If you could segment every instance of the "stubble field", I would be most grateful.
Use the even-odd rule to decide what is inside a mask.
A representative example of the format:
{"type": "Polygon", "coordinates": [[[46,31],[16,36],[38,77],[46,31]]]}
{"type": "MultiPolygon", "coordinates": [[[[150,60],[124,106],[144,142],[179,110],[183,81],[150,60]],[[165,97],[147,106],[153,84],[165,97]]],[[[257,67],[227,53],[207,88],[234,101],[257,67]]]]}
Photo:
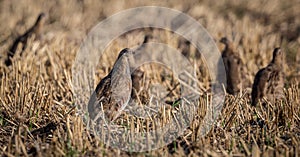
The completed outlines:
{"type": "MultiPolygon", "coordinates": [[[[281,0],[266,1],[262,0],[246,1],[241,0],[205,1],[191,1],[183,3],[179,1],[91,1],[33,1],[1,0],[0,5],[0,133],[0,153],[4,156],[186,156],[261,156],[295,156],[300,155],[300,21],[300,3],[296,0],[285,1],[281,0]],[[191,53],[187,58],[195,67],[202,93],[199,101],[200,105],[198,113],[184,134],[168,145],[151,151],[138,153],[124,151],[114,148],[108,147],[85,126],[77,112],[72,85],[72,66],[81,44],[91,29],[99,22],[119,11],[130,8],[146,5],[154,5],[172,8],[186,13],[197,20],[205,28],[215,41],[221,52],[224,47],[219,41],[224,36],[233,41],[234,47],[241,57],[244,65],[243,88],[242,92],[237,96],[227,95],[219,119],[208,134],[203,137],[199,136],[199,126],[205,113],[203,107],[210,102],[208,93],[210,82],[209,72],[201,58],[197,57],[195,48],[191,47],[191,53]],[[275,47],[281,47],[284,52],[286,63],[284,67],[285,77],[284,99],[275,103],[267,103],[256,107],[251,107],[250,94],[252,85],[256,72],[267,65],[272,60],[272,52],[275,47]],[[13,65],[8,67],[4,64],[8,50],[14,40],[32,26],[40,12],[45,12],[47,16],[41,40],[29,40],[27,47],[21,56],[19,51],[13,58],[13,65]]],[[[96,71],[94,87],[105,76],[109,73],[118,54],[123,48],[136,46],[142,43],[145,35],[150,34],[158,41],[177,48],[179,41],[179,36],[169,31],[158,29],[143,29],[127,33],[111,42],[105,51],[96,71]]],[[[171,72],[155,64],[141,67],[145,72],[145,76],[142,81],[147,87],[151,84],[162,84],[172,96],[168,96],[170,101],[174,101],[178,96],[178,82],[173,80],[171,72]],[[165,78],[162,74],[169,77],[165,78]]],[[[129,129],[136,127],[143,131],[148,129],[143,121],[133,116],[124,114],[121,118],[122,125],[128,125],[129,129]]],[[[176,106],[174,103],[153,119],[165,123],[176,106]]]]}

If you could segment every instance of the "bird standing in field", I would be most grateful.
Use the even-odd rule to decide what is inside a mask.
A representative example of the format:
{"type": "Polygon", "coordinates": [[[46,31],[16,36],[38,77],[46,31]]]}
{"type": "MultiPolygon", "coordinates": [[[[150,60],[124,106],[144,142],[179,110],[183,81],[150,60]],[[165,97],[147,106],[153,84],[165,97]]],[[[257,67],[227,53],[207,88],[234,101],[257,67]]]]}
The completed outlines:
{"type": "Polygon", "coordinates": [[[137,69],[131,74],[132,82],[132,93],[131,95],[133,99],[137,99],[138,96],[140,91],[142,90],[142,82],[144,75],[145,74],[143,70],[139,69],[137,69]]]}
{"type": "Polygon", "coordinates": [[[190,57],[191,53],[190,50],[191,52],[191,45],[190,41],[186,40],[186,39],[182,37],[180,38],[179,38],[178,42],[178,46],[177,46],[180,51],[181,51],[182,55],[184,55],[186,57],[190,57]]]}
{"type": "Polygon", "coordinates": [[[41,35],[42,31],[45,21],[45,17],[46,17],[45,13],[40,13],[34,25],[29,29],[22,35],[17,38],[16,39],[13,43],[9,50],[9,51],[7,54],[7,58],[5,62],[6,65],[9,66],[13,63],[12,62],[11,60],[15,54],[20,44],[22,46],[22,50],[20,55],[22,55],[22,52],[26,49],[27,45],[27,41],[34,36],[36,38],[34,39],[39,39],[41,35]]]}
{"type": "MultiPolygon", "coordinates": [[[[133,62],[131,66],[132,70],[132,74],[131,75],[133,88],[132,89],[132,98],[136,100],[139,94],[143,88],[143,83],[142,83],[145,73],[142,69],[138,68],[140,65],[136,64],[138,63],[133,62]]],[[[150,34],[146,34],[144,37],[143,43],[137,47],[135,51],[135,55],[137,56],[134,61],[144,60],[138,57],[139,56],[143,57],[151,55],[151,53],[148,53],[153,49],[150,45],[150,48],[147,44],[150,42],[151,42],[155,41],[154,37],[150,34]]]]}
{"type": "Polygon", "coordinates": [[[92,120],[96,121],[100,118],[103,118],[103,114],[102,109],[103,107],[104,114],[108,120],[113,121],[119,116],[129,102],[131,94],[132,84],[131,76],[130,71],[130,56],[131,58],[133,53],[130,49],[126,48],[119,53],[118,58],[114,64],[113,68],[107,76],[103,78],[97,86],[96,89],[91,98],[88,105],[88,109],[89,115],[92,120]]]}
{"type": "Polygon", "coordinates": [[[283,97],[284,78],[283,67],[284,62],[282,49],[278,48],[275,48],[273,52],[273,58],[270,64],[264,68],[259,70],[255,76],[254,82],[253,84],[251,96],[252,98],[252,106],[256,106],[259,101],[260,100],[264,97],[266,97],[269,101],[273,102],[277,99],[279,99],[283,97]]]}
{"type": "Polygon", "coordinates": [[[226,92],[230,94],[235,95],[239,93],[241,89],[242,79],[241,80],[242,66],[242,61],[239,56],[237,52],[234,50],[233,45],[231,41],[225,37],[224,37],[222,38],[221,38],[220,42],[224,44],[225,46],[224,50],[222,52],[222,57],[226,72],[227,83],[226,92]]]}

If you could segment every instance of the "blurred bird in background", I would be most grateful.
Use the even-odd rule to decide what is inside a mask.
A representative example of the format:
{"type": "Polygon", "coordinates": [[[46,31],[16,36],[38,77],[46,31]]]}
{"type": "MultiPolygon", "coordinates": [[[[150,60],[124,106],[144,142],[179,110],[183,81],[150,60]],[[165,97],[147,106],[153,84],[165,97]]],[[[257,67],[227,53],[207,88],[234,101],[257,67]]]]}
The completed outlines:
{"type": "Polygon", "coordinates": [[[34,38],[34,40],[36,40],[40,39],[44,25],[46,18],[46,14],[44,13],[40,13],[34,25],[29,29],[22,35],[15,39],[7,54],[7,58],[5,61],[6,66],[10,66],[12,64],[12,60],[11,60],[14,56],[20,45],[21,47],[21,51],[20,55],[22,55],[23,52],[26,48],[28,43],[28,41],[30,38],[34,38]]]}
{"type": "Polygon", "coordinates": [[[242,72],[242,68],[243,64],[241,59],[237,52],[234,49],[233,44],[228,38],[224,37],[222,38],[221,38],[220,42],[224,44],[225,46],[224,50],[222,52],[222,57],[226,72],[227,83],[226,92],[230,94],[235,95],[239,93],[242,87],[242,77],[241,79],[242,72]]]}

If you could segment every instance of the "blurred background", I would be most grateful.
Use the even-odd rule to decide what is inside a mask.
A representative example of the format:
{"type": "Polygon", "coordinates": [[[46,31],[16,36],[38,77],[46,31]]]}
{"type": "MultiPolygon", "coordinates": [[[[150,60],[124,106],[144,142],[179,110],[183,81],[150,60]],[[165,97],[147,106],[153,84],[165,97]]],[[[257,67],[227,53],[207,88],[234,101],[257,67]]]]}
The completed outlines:
{"type": "Polygon", "coordinates": [[[299,47],[300,21],[299,17],[300,13],[300,2],[296,0],[285,1],[281,0],[267,1],[269,0],[255,0],[251,1],[237,0],[224,0],[218,1],[198,0],[191,0],[186,2],[176,1],[140,1],[136,0],[130,1],[105,1],[82,0],[72,1],[41,1],[27,0],[23,1],[11,0],[2,0],[0,3],[0,20],[1,24],[0,29],[0,54],[3,56],[14,39],[19,35],[25,32],[28,28],[32,26],[40,12],[45,12],[48,16],[45,26],[44,34],[46,39],[50,40],[54,38],[63,38],[76,43],[80,44],[92,27],[107,17],[127,8],[153,5],[167,7],[179,10],[191,16],[201,23],[208,31],[217,42],[223,35],[231,40],[240,54],[247,67],[254,74],[261,66],[265,66],[270,61],[273,48],[280,46],[283,47],[286,53],[288,66],[295,68],[287,68],[287,73],[289,77],[294,77],[299,69],[299,60],[300,49],[299,47]]]}

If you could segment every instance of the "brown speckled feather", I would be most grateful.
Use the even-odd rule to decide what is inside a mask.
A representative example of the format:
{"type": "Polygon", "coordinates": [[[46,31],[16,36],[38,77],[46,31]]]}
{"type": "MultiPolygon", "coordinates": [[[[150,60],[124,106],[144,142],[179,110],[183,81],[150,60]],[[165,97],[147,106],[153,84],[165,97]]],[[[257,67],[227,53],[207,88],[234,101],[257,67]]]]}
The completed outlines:
{"type": "Polygon", "coordinates": [[[266,67],[258,71],[255,77],[252,89],[251,98],[252,96],[252,105],[255,106],[264,96],[268,100],[272,102],[283,97],[284,78],[283,67],[283,56],[282,52],[280,48],[275,48],[273,54],[273,58],[270,64],[266,67]]]}
{"type": "Polygon", "coordinates": [[[129,63],[128,58],[132,53],[131,49],[126,48],[121,51],[119,55],[117,60],[114,65],[113,68],[107,76],[103,78],[97,86],[95,91],[92,96],[88,105],[88,109],[89,113],[91,119],[99,119],[98,115],[104,116],[102,115],[101,103],[103,108],[104,113],[109,120],[113,120],[119,116],[119,115],[126,106],[129,100],[131,93],[131,89],[132,83],[130,73],[130,67],[129,63]]]}

